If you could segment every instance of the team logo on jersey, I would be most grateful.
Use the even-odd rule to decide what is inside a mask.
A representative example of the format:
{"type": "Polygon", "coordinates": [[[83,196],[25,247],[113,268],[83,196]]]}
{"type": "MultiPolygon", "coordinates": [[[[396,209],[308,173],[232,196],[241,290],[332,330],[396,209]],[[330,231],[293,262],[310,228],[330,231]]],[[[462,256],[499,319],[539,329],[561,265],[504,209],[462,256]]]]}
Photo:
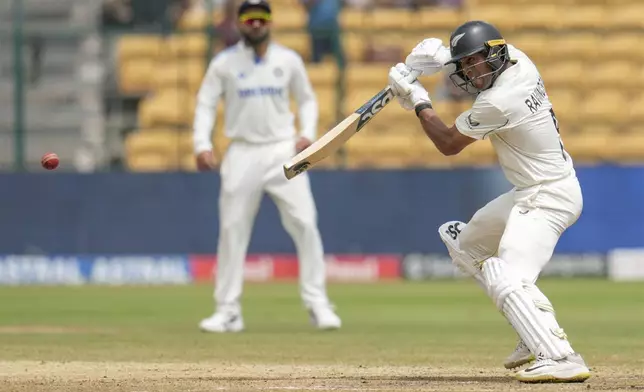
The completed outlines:
{"type": "Polygon", "coordinates": [[[283,74],[283,72],[281,68],[275,68],[273,71],[275,77],[279,77],[278,78],[282,76],[283,74]]]}
{"type": "Polygon", "coordinates": [[[476,121],[472,120],[471,113],[467,117],[469,125],[472,129],[472,127],[476,127],[480,125],[480,123],[476,121]]]}
{"type": "Polygon", "coordinates": [[[244,75],[246,74],[242,72],[238,74],[238,78],[240,79],[244,79],[246,75],[244,75]]]}
{"type": "Polygon", "coordinates": [[[451,42],[451,47],[456,47],[456,46],[460,40],[460,39],[464,37],[465,33],[463,33],[454,37],[451,42]]]}

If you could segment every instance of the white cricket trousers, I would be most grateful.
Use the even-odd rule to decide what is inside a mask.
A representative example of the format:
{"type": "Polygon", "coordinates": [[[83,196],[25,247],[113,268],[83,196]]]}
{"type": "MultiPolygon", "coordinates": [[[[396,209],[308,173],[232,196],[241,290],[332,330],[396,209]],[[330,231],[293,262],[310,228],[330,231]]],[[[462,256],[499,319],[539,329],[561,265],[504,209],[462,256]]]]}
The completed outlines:
{"type": "Polygon", "coordinates": [[[232,141],[220,166],[221,182],[219,203],[220,231],[218,243],[218,259],[216,275],[215,301],[219,310],[241,312],[240,299],[242,293],[244,264],[255,218],[264,192],[268,194],[277,206],[283,226],[294,242],[299,262],[300,293],[306,308],[329,305],[325,285],[326,276],[323,247],[320,234],[317,227],[317,212],[307,173],[303,173],[288,181],[283,172],[283,166],[295,153],[295,140],[289,140],[267,144],[254,144],[242,141],[232,141]]]}
{"type": "Polygon", "coordinates": [[[544,266],[549,262],[559,238],[564,231],[576,222],[583,209],[583,199],[580,185],[574,171],[570,175],[562,179],[524,189],[514,189],[496,198],[475,213],[460,235],[460,249],[470,255],[477,263],[494,256],[506,261],[515,274],[524,282],[535,283],[544,266]]]}

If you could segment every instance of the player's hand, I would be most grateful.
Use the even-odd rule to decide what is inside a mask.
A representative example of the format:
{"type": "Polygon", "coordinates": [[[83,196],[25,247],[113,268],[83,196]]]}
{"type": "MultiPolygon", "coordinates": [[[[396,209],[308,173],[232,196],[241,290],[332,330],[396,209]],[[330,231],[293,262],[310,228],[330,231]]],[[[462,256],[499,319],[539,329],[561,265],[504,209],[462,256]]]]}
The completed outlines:
{"type": "Polygon", "coordinates": [[[299,153],[311,145],[312,143],[308,138],[304,137],[299,137],[296,143],[296,152],[299,153]]]}
{"type": "Polygon", "coordinates": [[[449,49],[443,45],[442,40],[435,38],[430,38],[424,40],[417,45],[406,58],[405,64],[411,68],[421,70],[424,75],[431,75],[441,71],[443,68],[445,63],[451,59],[451,54],[449,49]]]}
{"type": "Polygon", "coordinates": [[[417,80],[410,84],[406,79],[406,77],[409,73],[409,67],[402,63],[400,63],[391,68],[388,77],[390,86],[400,105],[406,110],[414,110],[415,106],[421,103],[432,103],[428,93],[422,85],[417,80]]]}
{"type": "Polygon", "coordinates": [[[211,171],[216,170],[218,166],[215,159],[212,151],[206,151],[199,153],[196,157],[197,170],[201,171],[211,171]]]}

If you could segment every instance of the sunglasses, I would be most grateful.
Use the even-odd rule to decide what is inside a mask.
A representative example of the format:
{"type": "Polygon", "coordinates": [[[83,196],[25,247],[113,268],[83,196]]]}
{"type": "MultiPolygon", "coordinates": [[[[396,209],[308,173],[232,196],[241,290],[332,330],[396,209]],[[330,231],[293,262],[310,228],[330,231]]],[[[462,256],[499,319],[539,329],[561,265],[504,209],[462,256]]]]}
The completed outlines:
{"type": "Polygon", "coordinates": [[[262,26],[268,24],[271,20],[271,14],[263,12],[253,12],[244,14],[239,17],[239,21],[249,26],[253,26],[258,24],[262,26]]]}

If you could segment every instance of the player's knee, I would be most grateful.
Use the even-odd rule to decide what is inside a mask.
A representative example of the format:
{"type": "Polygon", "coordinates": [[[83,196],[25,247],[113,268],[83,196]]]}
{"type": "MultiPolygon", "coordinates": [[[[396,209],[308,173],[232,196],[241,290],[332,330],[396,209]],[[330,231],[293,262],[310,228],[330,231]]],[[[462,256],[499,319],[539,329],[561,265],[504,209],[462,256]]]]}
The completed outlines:
{"type": "Polygon", "coordinates": [[[520,280],[515,278],[505,261],[495,257],[492,257],[484,262],[482,268],[483,275],[488,289],[488,294],[492,299],[499,310],[502,310],[506,299],[512,292],[520,290],[522,286],[520,280]]]}
{"type": "Polygon", "coordinates": [[[472,229],[466,224],[461,231],[459,238],[460,249],[466,253],[470,253],[469,251],[475,247],[476,242],[472,233],[472,229]]]}
{"type": "Polygon", "coordinates": [[[498,244],[495,246],[494,242],[482,235],[481,230],[469,224],[463,229],[460,238],[460,249],[475,261],[479,262],[495,255],[497,250],[498,244]]]}
{"type": "Polygon", "coordinates": [[[302,231],[306,233],[317,233],[318,231],[317,223],[313,220],[300,220],[297,224],[298,228],[302,231]]]}
{"type": "Polygon", "coordinates": [[[448,221],[440,226],[438,230],[440,237],[446,246],[450,256],[455,266],[468,275],[474,277],[480,275],[480,271],[475,265],[474,261],[467,253],[462,251],[460,245],[460,237],[462,232],[466,227],[465,223],[458,221],[448,221]]]}
{"type": "Polygon", "coordinates": [[[460,235],[459,240],[460,249],[465,253],[475,260],[483,260],[494,255],[489,252],[481,242],[480,236],[476,232],[475,228],[468,225],[463,228],[463,229],[460,235]]]}
{"type": "Polygon", "coordinates": [[[219,235],[223,241],[226,241],[231,239],[238,238],[241,231],[241,227],[237,224],[231,224],[233,223],[230,224],[220,225],[219,232],[220,230],[219,235]]]}
{"type": "Polygon", "coordinates": [[[288,231],[292,231],[305,234],[310,233],[317,233],[318,229],[317,226],[317,222],[314,216],[309,216],[305,217],[300,216],[296,217],[292,217],[284,219],[283,223],[285,227],[288,231]]]}
{"type": "Polygon", "coordinates": [[[252,224],[247,217],[243,216],[222,216],[219,225],[220,235],[225,236],[235,236],[242,232],[248,230],[252,224]]]}

